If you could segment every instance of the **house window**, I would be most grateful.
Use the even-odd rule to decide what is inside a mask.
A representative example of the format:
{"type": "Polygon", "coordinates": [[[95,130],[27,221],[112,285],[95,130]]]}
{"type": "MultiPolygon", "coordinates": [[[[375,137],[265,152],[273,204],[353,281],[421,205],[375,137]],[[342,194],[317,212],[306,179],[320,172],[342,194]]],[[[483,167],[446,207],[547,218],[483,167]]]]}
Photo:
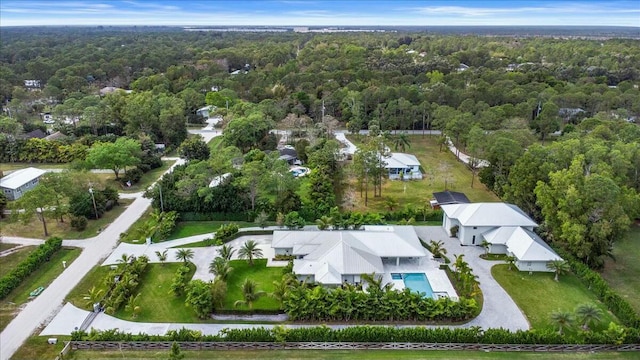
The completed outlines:
{"type": "Polygon", "coordinates": [[[478,227],[473,227],[474,230],[478,229],[476,228],[478,227]]]}
{"type": "Polygon", "coordinates": [[[527,262],[527,266],[529,266],[530,267],[532,263],[531,262],[527,262]]]}

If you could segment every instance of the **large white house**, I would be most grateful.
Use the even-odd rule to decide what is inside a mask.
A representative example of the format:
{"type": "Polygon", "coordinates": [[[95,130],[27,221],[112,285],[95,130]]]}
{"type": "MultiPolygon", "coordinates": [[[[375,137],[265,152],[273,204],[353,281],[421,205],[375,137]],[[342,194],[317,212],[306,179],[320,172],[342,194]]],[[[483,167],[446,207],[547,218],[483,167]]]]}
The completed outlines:
{"type": "Polygon", "coordinates": [[[441,206],[444,213],[443,224],[445,231],[452,233],[452,228],[457,227],[457,235],[462,245],[481,245],[485,240],[488,244],[488,252],[494,254],[508,254],[516,257],[516,267],[522,271],[550,271],[546,265],[551,261],[562,259],[532,230],[538,225],[516,205],[503,203],[472,203],[468,204],[454,204],[441,206]]]}
{"type": "Polygon", "coordinates": [[[31,167],[30,167],[21,170],[17,170],[6,176],[0,179],[0,188],[3,192],[8,200],[17,200],[27,191],[35,187],[38,183],[40,177],[47,171],[31,167]]]}
{"type": "Polygon", "coordinates": [[[293,272],[302,280],[321,283],[327,285],[339,285],[346,281],[350,283],[360,283],[360,275],[374,273],[378,275],[386,274],[385,265],[397,266],[423,258],[431,258],[431,254],[421,244],[412,226],[365,226],[363,230],[325,231],[274,231],[272,245],[276,254],[295,256],[293,272]]]}

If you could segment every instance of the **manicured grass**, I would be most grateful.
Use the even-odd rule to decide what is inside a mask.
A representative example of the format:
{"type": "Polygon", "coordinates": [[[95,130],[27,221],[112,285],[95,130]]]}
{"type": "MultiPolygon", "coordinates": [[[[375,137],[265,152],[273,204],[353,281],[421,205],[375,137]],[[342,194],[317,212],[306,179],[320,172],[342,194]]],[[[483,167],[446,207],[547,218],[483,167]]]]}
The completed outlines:
{"type": "Polygon", "coordinates": [[[4,329],[15,315],[15,309],[29,300],[29,293],[40,286],[47,287],[54,279],[58,277],[63,270],[62,261],[66,261],[68,266],[80,255],[81,249],[75,248],[62,248],[52,256],[50,260],[44,264],[27,278],[3,300],[0,310],[0,329],[4,329]]]}
{"type": "MultiPolygon", "coordinates": [[[[168,240],[178,239],[191,236],[210,233],[215,233],[221,225],[232,223],[237,224],[240,228],[257,227],[257,224],[253,222],[233,221],[185,221],[177,223],[173,233],[169,236],[168,240]]],[[[266,225],[271,226],[275,225],[275,222],[271,222],[266,225]]]]}
{"type": "MultiPolygon", "coordinates": [[[[443,146],[441,153],[437,141],[437,136],[408,135],[412,147],[408,148],[403,152],[415,155],[419,160],[424,171],[422,180],[400,181],[393,181],[386,179],[383,184],[382,197],[374,198],[371,185],[369,191],[368,208],[364,204],[364,193],[361,198],[355,178],[351,180],[351,189],[354,193],[355,203],[352,210],[365,211],[389,211],[384,202],[388,197],[397,200],[401,207],[412,205],[416,207],[424,206],[433,197],[432,193],[445,190],[445,174],[448,173],[447,190],[464,192],[472,202],[491,202],[499,201],[498,197],[481,184],[477,175],[472,189],[471,185],[472,175],[471,171],[448,150],[443,146]],[[440,167],[443,162],[449,168],[446,172],[440,167]]],[[[361,142],[357,136],[351,135],[347,137],[356,145],[361,142]]]]}
{"type": "MultiPolygon", "coordinates": [[[[185,296],[177,297],[170,291],[174,276],[181,263],[168,263],[164,264],[149,264],[142,277],[136,292],[140,294],[139,305],[141,309],[139,316],[134,319],[131,317],[131,313],[125,311],[123,306],[115,315],[116,317],[127,320],[143,322],[185,322],[189,323],[200,322],[195,313],[191,308],[185,305],[185,296]]],[[[195,271],[195,266],[190,263],[191,272],[188,276],[189,280],[195,271]]]]}
{"type": "Polygon", "coordinates": [[[624,297],[637,312],[640,313],[640,260],[640,228],[640,224],[636,224],[632,226],[624,239],[614,244],[613,253],[616,260],[614,261],[610,259],[606,262],[602,275],[610,285],[620,296],[624,297]]]}
{"type": "Polygon", "coordinates": [[[241,307],[235,308],[234,303],[238,300],[243,300],[241,285],[248,278],[254,280],[257,285],[257,289],[268,293],[253,303],[253,310],[277,310],[281,307],[278,301],[266,295],[273,291],[273,281],[281,281],[283,274],[281,267],[266,267],[267,259],[254,260],[254,266],[249,266],[247,261],[243,260],[234,260],[230,261],[230,265],[233,269],[227,280],[227,295],[224,302],[224,309],[231,310],[249,309],[246,307],[241,307]]]}
{"type": "MultiPolygon", "coordinates": [[[[132,199],[120,199],[118,206],[107,212],[98,220],[89,220],[86,229],[82,231],[78,231],[72,228],[68,217],[66,217],[64,223],[59,223],[56,219],[48,218],[47,221],[48,237],[60,237],[64,239],[84,239],[96,236],[99,229],[104,229],[116,219],[133,201],[132,199]]],[[[4,235],[25,237],[30,238],[45,238],[42,223],[34,216],[30,222],[25,223],[7,218],[0,220],[0,224],[4,235]]]]}
{"type": "MultiPolygon", "coordinates": [[[[383,360],[408,359],[416,360],[423,359],[458,360],[510,359],[539,360],[553,359],[564,360],[580,360],[637,359],[637,354],[630,352],[583,353],[560,353],[506,352],[456,351],[416,351],[394,350],[264,350],[233,350],[231,351],[182,351],[186,359],[251,359],[274,360],[286,359],[347,360],[358,360],[362,359],[383,360]]],[[[101,350],[99,351],[72,351],[66,359],[121,359],[125,357],[132,359],[167,359],[168,351],[107,351],[101,350]]]]}
{"type": "Polygon", "coordinates": [[[595,295],[586,288],[574,274],[561,275],[558,282],[554,281],[554,273],[536,273],[520,272],[513,268],[510,272],[506,264],[492,266],[492,274],[496,280],[512,298],[523,312],[534,329],[547,328],[552,327],[550,319],[552,312],[560,310],[569,312],[573,312],[578,305],[589,303],[593,303],[601,309],[603,314],[601,324],[593,329],[605,329],[610,322],[617,322],[616,318],[608,312],[606,307],[597,299],[595,295]]]}
{"type": "Polygon", "coordinates": [[[505,261],[507,257],[507,255],[505,254],[481,254],[480,257],[481,258],[488,261],[505,261]]]}
{"type": "Polygon", "coordinates": [[[103,280],[110,271],[111,271],[110,266],[96,266],[89,271],[72,291],[67,296],[65,300],[71,303],[75,306],[86,310],[90,310],[90,307],[85,305],[84,295],[88,293],[91,288],[95,286],[97,290],[101,289],[105,292],[107,291],[107,287],[103,280]]]}
{"type": "Polygon", "coordinates": [[[26,258],[27,258],[30,253],[38,247],[36,246],[28,246],[19,249],[12,253],[6,256],[0,257],[0,277],[4,276],[10,272],[21,262],[26,258]]]}

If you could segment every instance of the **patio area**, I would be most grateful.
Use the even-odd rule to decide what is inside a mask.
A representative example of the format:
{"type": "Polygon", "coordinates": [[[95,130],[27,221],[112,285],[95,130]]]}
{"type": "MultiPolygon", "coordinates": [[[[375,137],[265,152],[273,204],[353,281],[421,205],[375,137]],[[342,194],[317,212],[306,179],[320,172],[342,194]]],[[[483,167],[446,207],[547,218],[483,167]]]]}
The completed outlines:
{"type": "Polygon", "coordinates": [[[439,268],[440,263],[434,260],[429,255],[428,257],[409,259],[405,259],[398,265],[396,265],[395,259],[391,259],[383,260],[384,270],[383,279],[383,284],[389,283],[393,284],[394,289],[401,291],[405,289],[406,285],[404,279],[394,279],[391,274],[425,274],[428,282],[436,298],[445,296],[457,301],[458,296],[453,286],[449,280],[445,271],[439,268]]]}

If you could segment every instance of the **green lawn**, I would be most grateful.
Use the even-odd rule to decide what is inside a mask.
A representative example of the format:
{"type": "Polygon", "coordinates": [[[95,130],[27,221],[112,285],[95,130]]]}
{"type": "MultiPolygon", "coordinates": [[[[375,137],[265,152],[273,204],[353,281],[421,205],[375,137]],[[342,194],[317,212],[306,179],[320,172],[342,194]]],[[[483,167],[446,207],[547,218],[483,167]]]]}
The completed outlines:
{"type": "MultiPolygon", "coordinates": [[[[286,359],[291,360],[296,359],[337,360],[353,360],[368,359],[377,360],[410,359],[414,360],[423,359],[456,360],[513,359],[536,360],[541,359],[574,360],[637,359],[637,354],[630,352],[611,352],[590,354],[586,353],[564,353],[498,352],[462,351],[416,351],[394,350],[267,350],[260,351],[238,350],[230,351],[183,351],[186,359],[252,359],[275,360],[286,359]]],[[[106,351],[72,351],[67,359],[121,359],[125,357],[132,359],[166,359],[169,351],[106,351]]]]}
{"type": "MultiPolygon", "coordinates": [[[[215,233],[220,226],[226,224],[233,223],[237,224],[240,228],[255,227],[258,225],[254,222],[234,221],[184,221],[177,223],[175,229],[169,237],[168,240],[178,239],[191,236],[210,233],[215,233]]],[[[275,225],[275,222],[271,222],[267,225],[271,226],[275,225]]]]}
{"type": "MultiPolygon", "coordinates": [[[[54,336],[58,339],[58,343],[54,345],[48,344],[47,341],[51,336],[30,336],[11,358],[13,360],[23,360],[46,359],[55,359],[58,354],[64,349],[64,341],[70,340],[71,336],[54,336]]],[[[83,354],[81,357],[75,359],[86,358],[83,354]]],[[[99,352],[95,353],[99,355],[99,352]]]]}
{"type": "Polygon", "coordinates": [[[209,141],[208,145],[210,149],[211,154],[214,154],[215,152],[223,147],[223,136],[218,136],[213,138],[209,141]]]}
{"type": "Polygon", "coordinates": [[[144,232],[146,222],[151,218],[151,214],[153,210],[150,206],[137,221],[132,224],[130,228],[124,233],[122,233],[126,235],[120,237],[120,242],[135,244],[139,244],[144,242],[144,232]]]}
{"type": "MultiPolygon", "coordinates": [[[[46,237],[52,237],[56,236],[65,239],[86,239],[97,235],[99,229],[104,229],[116,219],[134,201],[131,199],[120,199],[118,206],[107,212],[98,220],[89,220],[86,229],[81,232],[71,228],[69,219],[65,217],[65,222],[61,223],[53,219],[47,219],[47,227],[49,235],[46,237]]],[[[25,237],[32,238],[45,238],[42,223],[34,216],[30,222],[26,223],[7,218],[0,220],[0,224],[4,235],[25,237]]]]}
{"type": "Polygon", "coordinates": [[[7,256],[0,257],[0,277],[4,276],[14,269],[18,264],[28,257],[31,252],[37,248],[37,246],[28,246],[19,249],[7,256]]]}
{"type": "Polygon", "coordinates": [[[76,286],[67,296],[65,300],[79,308],[83,308],[86,310],[90,310],[89,306],[85,306],[84,294],[86,294],[94,285],[97,289],[101,289],[106,292],[108,287],[102,282],[106,276],[110,271],[110,266],[96,266],[90,270],[76,286]]]}
{"type": "MultiPolygon", "coordinates": [[[[445,190],[445,174],[448,174],[447,185],[448,190],[464,192],[472,202],[483,202],[499,201],[498,197],[481,184],[477,176],[473,188],[471,187],[472,175],[471,171],[448,150],[443,147],[443,151],[439,152],[439,146],[436,142],[437,136],[408,135],[412,147],[406,149],[405,152],[416,156],[419,160],[424,171],[422,180],[402,181],[395,181],[385,180],[382,191],[382,197],[374,198],[370,187],[368,210],[379,211],[388,211],[384,201],[390,197],[396,199],[401,206],[409,205],[418,206],[424,206],[433,197],[432,193],[445,190]],[[446,166],[446,170],[442,167],[442,163],[446,166]]],[[[351,189],[354,193],[355,204],[352,209],[363,211],[368,209],[364,205],[364,196],[360,196],[355,179],[351,180],[351,189]]],[[[360,142],[357,136],[349,135],[349,139],[356,144],[360,142]]]]}
{"type": "MultiPolygon", "coordinates": [[[[175,163],[175,160],[171,160],[169,161],[162,161],[163,165],[159,168],[153,169],[145,173],[144,173],[142,177],[138,183],[134,184],[130,187],[123,186],[120,182],[115,179],[115,173],[102,174],[107,184],[111,185],[117,189],[121,192],[128,193],[133,193],[137,192],[144,191],[175,163]]],[[[124,176],[121,173],[120,176],[124,176]]]]}
{"type": "MultiPolygon", "coordinates": [[[[141,294],[139,304],[141,311],[137,318],[132,319],[130,313],[124,311],[124,307],[115,314],[116,317],[123,319],[142,322],[184,322],[188,323],[201,322],[197,317],[194,311],[185,305],[185,296],[177,297],[173,295],[170,291],[174,275],[176,271],[182,264],[176,263],[169,263],[165,264],[149,264],[140,282],[137,292],[141,294]]],[[[188,277],[190,279],[195,271],[195,266],[190,263],[191,272],[188,277]]]]}
{"type": "Polygon", "coordinates": [[[631,228],[626,237],[621,241],[614,244],[613,253],[616,260],[608,260],[605,265],[602,275],[616,292],[627,300],[634,308],[640,314],[640,260],[640,228],[640,224],[635,224],[631,228]]]}
{"type": "Polygon", "coordinates": [[[534,329],[547,328],[551,326],[550,317],[551,313],[559,310],[571,312],[580,304],[591,303],[595,304],[603,311],[602,324],[595,329],[602,329],[607,327],[608,323],[612,321],[617,322],[616,318],[608,312],[606,307],[583,285],[577,277],[572,274],[561,275],[558,282],[554,281],[553,273],[537,273],[519,272],[515,268],[510,272],[506,264],[492,266],[492,275],[513,299],[526,316],[534,329]]]}
{"type": "MultiPolygon", "coordinates": [[[[277,281],[281,280],[283,275],[281,267],[266,267],[267,259],[254,260],[254,264],[251,268],[245,260],[234,260],[230,261],[230,265],[233,269],[227,280],[227,294],[224,304],[224,309],[232,310],[233,309],[248,309],[245,307],[234,308],[235,301],[243,299],[242,294],[241,285],[247,277],[253,280],[257,283],[257,289],[269,293],[273,291],[273,281],[277,281]]],[[[280,304],[275,300],[265,295],[253,304],[253,310],[279,310],[280,304]]]]}
{"type": "Polygon", "coordinates": [[[75,248],[62,248],[52,256],[50,260],[44,264],[27,278],[3,300],[0,309],[0,329],[4,329],[13,318],[15,309],[29,300],[29,293],[40,286],[47,287],[54,279],[58,277],[63,270],[62,261],[66,261],[68,266],[80,255],[81,249],[75,248]]]}

